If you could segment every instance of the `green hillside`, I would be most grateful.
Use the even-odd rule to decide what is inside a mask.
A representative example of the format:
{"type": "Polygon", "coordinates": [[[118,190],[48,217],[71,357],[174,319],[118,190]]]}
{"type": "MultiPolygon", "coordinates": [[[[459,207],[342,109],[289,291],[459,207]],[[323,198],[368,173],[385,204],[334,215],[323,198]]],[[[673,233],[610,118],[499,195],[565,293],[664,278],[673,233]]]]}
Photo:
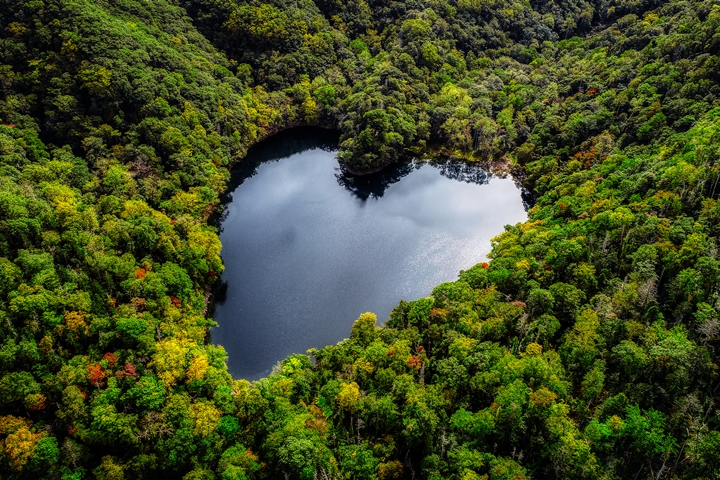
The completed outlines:
{"type": "Polygon", "coordinates": [[[0,478],[7,479],[413,479],[711,479],[720,477],[720,252],[720,1],[506,1],[278,0],[266,3],[231,0],[0,0],[0,478]],[[422,153],[511,164],[535,198],[527,223],[509,226],[494,239],[490,262],[462,271],[458,281],[437,286],[429,298],[400,303],[382,328],[372,314],[362,314],[343,343],[286,359],[270,377],[253,383],[228,375],[223,348],[207,343],[209,294],[223,269],[217,232],[208,222],[229,179],[229,166],[242,160],[249,146],[279,130],[300,124],[340,129],[340,160],[352,171],[369,171],[422,153]]]}

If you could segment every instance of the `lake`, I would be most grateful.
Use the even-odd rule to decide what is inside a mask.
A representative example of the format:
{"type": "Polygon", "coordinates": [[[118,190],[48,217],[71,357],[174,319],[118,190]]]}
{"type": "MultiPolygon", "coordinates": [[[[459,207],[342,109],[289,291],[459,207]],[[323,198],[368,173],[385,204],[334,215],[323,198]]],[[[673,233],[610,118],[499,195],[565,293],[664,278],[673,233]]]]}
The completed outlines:
{"type": "Polygon", "coordinates": [[[241,165],[234,169],[222,214],[215,224],[219,227],[225,269],[215,293],[213,317],[220,325],[211,331],[211,342],[224,346],[229,355],[228,368],[235,378],[257,379],[269,374],[276,363],[291,354],[329,345],[348,337],[354,320],[365,311],[375,312],[381,324],[401,299],[410,300],[428,296],[436,284],[457,279],[458,272],[486,259],[491,238],[502,232],[504,225],[522,222],[527,218],[521,191],[511,177],[498,178],[478,167],[462,163],[416,162],[392,166],[373,175],[355,176],[342,172],[336,157],[338,134],[320,129],[298,128],[276,135],[253,147],[241,165]]]}

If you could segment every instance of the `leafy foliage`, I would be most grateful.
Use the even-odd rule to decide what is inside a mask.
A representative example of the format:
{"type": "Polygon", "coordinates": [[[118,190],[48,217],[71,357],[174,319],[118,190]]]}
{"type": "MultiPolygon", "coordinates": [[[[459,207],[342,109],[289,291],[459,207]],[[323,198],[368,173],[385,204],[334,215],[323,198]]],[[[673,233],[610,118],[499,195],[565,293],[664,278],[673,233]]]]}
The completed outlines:
{"type": "Polygon", "coordinates": [[[0,1],[0,330],[0,473],[3,478],[296,478],[522,479],[527,478],[715,478],[719,476],[718,366],[720,262],[717,251],[720,118],[718,40],[720,6],[714,0],[657,2],[331,1],[88,1],[0,1]],[[499,160],[512,165],[537,198],[526,223],[510,226],[494,239],[490,262],[476,265],[422,299],[400,303],[383,327],[371,313],[362,314],[343,343],[285,359],[271,376],[253,383],[229,377],[223,348],[207,344],[206,306],[211,286],[222,271],[219,237],[208,222],[228,179],[228,167],[242,158],[250,145],[280,129],[302,124],[333,126],[342,130],[341,160],[352,170],[373,170],[423,150],[474,160],[499,160]]]}

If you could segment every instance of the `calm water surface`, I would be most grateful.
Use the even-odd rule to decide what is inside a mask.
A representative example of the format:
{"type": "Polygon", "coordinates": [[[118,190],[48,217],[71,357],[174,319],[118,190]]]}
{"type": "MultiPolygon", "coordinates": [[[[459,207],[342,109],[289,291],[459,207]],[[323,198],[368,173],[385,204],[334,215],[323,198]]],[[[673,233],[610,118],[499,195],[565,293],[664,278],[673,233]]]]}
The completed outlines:
{"type": "Polygon", "coordinates": [[[335,343],[347,337],[354,320],[363,312],[374,311],[382,323],[401,299],[412,300],[429,295],[434,286],[457,278],[458,272],[486,259],[492,237],[503,231],[503,226],[526,220],[522,194],[511,178],[494,178],[478,168],[460,164],[413,164],[398,166],[371,176],[356,177],[342,173],[335,156],[336,135],[316,129],[298,129],[275,136],[253,149],[241,167],[234,171],[223,215],[218,221],[225,265],[213,315],[219,326],[212,331],[212,341],[227,348],[230,372],[235,376],[253,380],[269,374],[273,366],[286,356],[335,343]]]}

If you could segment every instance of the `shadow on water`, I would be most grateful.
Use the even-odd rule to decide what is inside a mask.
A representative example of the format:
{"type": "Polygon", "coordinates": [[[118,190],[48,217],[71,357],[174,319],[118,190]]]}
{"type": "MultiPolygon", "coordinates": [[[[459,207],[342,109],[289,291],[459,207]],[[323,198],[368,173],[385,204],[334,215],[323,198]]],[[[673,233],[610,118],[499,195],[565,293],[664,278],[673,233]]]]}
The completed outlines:
{"type": "Polygon", "coordinates": [[[493,175],[477,165],[468,163],[449,160],[443,161],[437,161],[433,160],[428,163],[439,170],[441,175],[447,178],[466,183],[471,184],[483,185],[488,184],[493,177],[493,175]]]}
{"type": "Polygon", "coordinates": [[[489,183],[493,175],[477,165],[448,160],[444,161],[434,160],[426,161],[414,160],[409,162],[393,164],[378,172],[365,175],[354,175],[339,167],[340,172],[335,175],[338,183],[364,202],[369,198],[381,198],[391,185],[398,182],[404,177],[426,164],[430,165],[439,170],[441,175],[449,179],[471,184],[485,185],[489,183]]]}
{"type": "Polygon", "coordinates": [[[391,165],[378,172],[365,175],[355,175],[348,172],[341,168],[338,168],[339,172],[335,174],[338,184],[343,187],[359,199],[365,201],[369,198],[382,198],[389,186],[399,181],[404,177],[421,166],[420,162],[411,162],[407,163],[400,163],[391,165]]]}
{"type": "Polygon", "coordinates": [[[209,307],[209,312],[208,316],[212,317],[214,313],[214,309],[215,305],[223,305],[227,299],[228,283],[227,281],[222,281],[213,288],[213,300],[209,307]]]}

